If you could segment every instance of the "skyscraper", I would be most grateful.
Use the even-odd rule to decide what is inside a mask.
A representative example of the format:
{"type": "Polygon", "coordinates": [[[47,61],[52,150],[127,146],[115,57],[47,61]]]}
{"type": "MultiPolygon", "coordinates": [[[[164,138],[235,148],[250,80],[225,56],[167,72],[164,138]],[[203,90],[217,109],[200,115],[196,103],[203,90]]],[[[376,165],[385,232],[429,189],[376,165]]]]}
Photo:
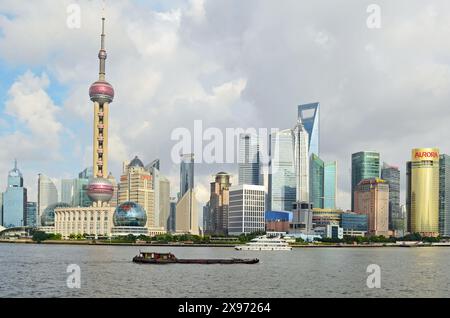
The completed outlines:
{"type": "Polygon", "coordinates": [[[398,230],[402,227],[401,222],[402,220],[400,216],[400,172],[398,167],[391,166],[384,162],[381,172],[381,178],[387,182],[389,186],[389,230],[398,230]]]}
{"type": "Polygon", "coordinates": [[[411,232],[411,203],[412,175],[411,176],[412,170],[412,162],[408,161],[406,165],[406,198],[405,202],[406,216],[406,230],[407,232],[411,232]]]}
{"type": "Polygon", "coordinates": [[[61,202],[66,203],[72,205],[74,197],[74,179],[62,179],[61,182],[61,202]]]}
{"type": "Polygon", "coordinates": [[[152,177],[152,188],[154,192],[154,208],[155,212],[154,217],[155,217],[154,221],[155,225],[159,226],[160,222],[160,204],[159,200],[160,196],[160,161],[161,160],[157,159],[152,162],[144,168],[149,171],[149,172],[152,177]]]}
{"type": "Polygon", "coordinates": [[[336,209],[337,185],[337,161],[333,162],[325,163],[324,166],[324,209],[336,209]]]}
{"type": "Polygon", "coordinates": [[[229,190],[231,186],[230,179],[230,174],[223,172],[219,172],[215,177],[215,181],[210,184],[210,198],[209,203],[210,213],[210,217],[212,225],[212,233],[220,235],[226,235],[228,232],[228,224],[229,202],[229,190]]]}
{"type": "Polygon", "coordinates": [[[166,177],[162,176],[160,177],[159,188],[159,227],[163,227],[165,230],[169,230],[170,206],[170,183],[169,181],[166,177]]]}
{"type": "Polygon", "coordinates": [[[308,133],[308,144],[309,154],[308,159],[313,153],[319,156],[320,154],[320,103],[317,102],[315,103],[306,104],[298,106],[298,119],[300,119],[308,133]]]}
{"type": "Polygon", "coordinates": [[[309,185],[310,191],[310,196],[309,200],[313,205],[314,208],[323,208],[324,206],[324,162],[316,154],[312,154],[310,158],[310,164],[309,168],[310,170],[309,175],[310,187],[309,185]]]}
{"type": "Polygon", "coordinates": [[[176,205],[175,227],[177,233],[182,233],[186,234],[199,235],[198,212],[198,202],[195,194],[194,189],[189,189],[179,200],[176,205]]]}
{"type": "Polygon", "coordinates": [[[180,198],[183,197],[185,193],[194,188],[194,154],[185,154],[181,156],[180,173],[180,198]]]}
{"type": "Polygon", "coordinates": [[[136,156],[129,164],[125,164],[118,188],[118,203],[119,205],[126,202],[133,202],[138,204],[143,207],[147,214],[146,227],[148,228],[155,227],[154,191],[152,187],[153,184],[150,172],[144,168],[142,161],[136,156]]]}
{"type": "Polygon", "coordinates": [[[309,146],[308,141],[309,135],[300,119],[298,119],[297,123],[294,129],[292,130],[294,142],[294,160],[296,179],[296,202],[309,202],[309,157],[309,146]]]}
{"type": "Polygon", "coordinates": [[[37,203],[35,202],[27,202],[26,217],[26,226],[35,227],[36,227],[38,223],[37,216],[37,203]]]}
{"type": "Polygon", "coordinates": [[[446,237],[450,237],[450,156],[443,154],[440,157],[440,169],[439,196],[439,230],[440,236],[446,237]]]}
{"type": "Polygon", "coordinates": [[[38,221],[40,220],[45,209],[50,205],[58,202],[58,194],[57,189],[55,185],[51,179],[47,176],[43,174],[39,174],[38,181],[38,221]]]}
{"type": "Polygon", "coordinates": [[[437,236],[439,233],[439,165],[440,157],[438,148],[419,148],[412,150],[411,177],[411,192],[409,196],[411,200],[408,218],[408,222],[410,226],[410,232],[414,233],[418,233],[424,236],[437,236]]]}
{"type": "Polygon", "coordinates": [[[370,151],[365,151],[352,154],[352,173],[351,202],[352,211],[354,211],[354,193],[355,189],[359,182],[365,179],[380,178],[380,155],[378,152],[370,151]]]}
{"type": "Polygon", "coordinates": [[[389,236],[389,186],[386,181],[379,178],[373,178],[371,179],[365,179],[360,182],[355,189],[355,212],[362,214],[368,215],[368,231],[369,235],[381,235],[387,237],[389,236]]]}
{"type": "Polygon", "coordinates": [[[70,204],[75,207],[87,207],[91,206],[93,202],[88,195],[88,187],[90,179],[93,177],[93,171],[92,167],[89,167],[80,172],[77,179],[73,179],[73,195],[72,202],[64,202],[70,204]]]}
{"type": "Polygon", "coordinates": [[[0,192],[0,226],[3,226],[3,192],[0,192]]]}
{"type": "Polygon", "coordinates": [[[254,185],[262,185],[263,182],[261,174],[260,157],[259,149],[258,136],[251,134],[241,134],[239,137],[239,165],[238,163],[239,171],[239,185],[247,184],[254,185]]]}
{"type": "Polygon", "coordinates": [[[25,225],[26,221],[27,189],[24,187],[23,176],[19,169],[17,167],[17,161],[15,161],[14,169],[8,172],[8,177],[7,188],[3,195],[3,227],[14,227],[21,226],[25,225]]]}
{"type": "Polygon", "coordinates": [[[270,151],[269,174],[269,205],[268,210],[277,211],[291,211],[296,199],[296,177],[294,159],[294,139],[291,129],[287,129],[273,133],[270,137],[270,151]]]}

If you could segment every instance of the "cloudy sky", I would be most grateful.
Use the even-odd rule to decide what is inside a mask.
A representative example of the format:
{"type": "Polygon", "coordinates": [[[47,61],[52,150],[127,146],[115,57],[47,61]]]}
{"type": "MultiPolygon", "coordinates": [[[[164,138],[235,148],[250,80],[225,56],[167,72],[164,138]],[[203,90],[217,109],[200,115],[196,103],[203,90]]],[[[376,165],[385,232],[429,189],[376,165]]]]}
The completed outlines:
{"type": "MultiPolygon", "coordinates": [[[[296,122],[297,104],[319,101],[321,105],[321,156],[325,161],[339,160],[339,207],[350,207],[350,154],[364,149],[381,151],[382,160],[401,167],[403,187],[405,168],[412,147],[435,146],[448,153],[450,145],[450,40],[450,1],[390,0],[386,1],[344,0],[282,0],[228,0],[154,1],[108,0],[107,5],[107,78],[117,91],[110,113],[110,168],[117,178],[121,172],[121,163],[138,155],[145,163],[160,157],[163,171],[172,181],[172,192],[177,193],[179,166],[171,160],[171,133],[182,126],[192,130],[194,120],[202,120],[204,128],[292,128],[296,122]],[[377,3],[381,11],[381,28],[368,28],[368,5],[377,3]]],[[[88,96],[88,87],[98,76],[98,54],[102,0],[38,0],[34,1],[0,0],[0,188],[5,189],[7,173],[16,157],[33,201],[36,197],[37,173],[43,173],[55,179],[72,177],[91,164],[93,107],[88,96]],[[74,3],[80,7],[80,27],[70,28],[67,23],[74,3]]],[[[236,165],[197,165],[196,177],[200,200],[206,201],[211,174],[223,170],[237,174],[236,165]]]]}

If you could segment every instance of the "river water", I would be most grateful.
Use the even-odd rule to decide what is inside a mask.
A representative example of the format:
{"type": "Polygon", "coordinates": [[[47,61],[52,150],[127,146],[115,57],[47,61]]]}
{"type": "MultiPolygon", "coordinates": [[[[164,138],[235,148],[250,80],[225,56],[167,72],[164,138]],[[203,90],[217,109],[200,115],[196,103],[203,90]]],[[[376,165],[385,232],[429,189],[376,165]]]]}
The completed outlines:
{"type": "Polygon", "coordinates": [[[307,248],[284,252],[236,251],[232,248],[164,247],[141,247],[146,251],[172,252],[179,258],[226,258],[230,257],[249,258],[258,257],[261,263],[253,265],[190,265],[176,264],[155,266],[134,264],[130,261],[139,251],[139,247],[5,244],[0,244],[0,297],[207,297],[390,297],[448,297],[450,293],[450,248],[307,248]],[[366,282],[369,275],[366,271],[369,264],[378,264],[381,269],[381,288],[368,288],[366,282]],[[77,264],[81,271],[81,287],[77,289],[68,288],[66,281],[70,274],[66,268],[71,264],[77,264]]]}

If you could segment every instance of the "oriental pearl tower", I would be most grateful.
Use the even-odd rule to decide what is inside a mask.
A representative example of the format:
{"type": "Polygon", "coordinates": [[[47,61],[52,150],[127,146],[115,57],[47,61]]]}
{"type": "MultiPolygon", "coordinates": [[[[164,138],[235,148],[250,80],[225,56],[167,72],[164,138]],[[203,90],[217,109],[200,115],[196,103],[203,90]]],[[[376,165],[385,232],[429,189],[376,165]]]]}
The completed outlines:
{"type": "Polygon", "coordinates": [[[94,203],[103,205],[111,200],[114,189],[112,183],[107,179],[108,171],[108,148],[109,104],[112,103],[114,96],[114,90],[111,84],[108,83],[105,78],[105,64],[107,56],[105,48],[105,19],[103,16],[102,21],[101,48],[98,55],[99,61],[99,79],[90,86],[89,93],[91,101],[94,103],[94,120],[93,143],[93,177],[88,186],[88,195],[94,203]]]}

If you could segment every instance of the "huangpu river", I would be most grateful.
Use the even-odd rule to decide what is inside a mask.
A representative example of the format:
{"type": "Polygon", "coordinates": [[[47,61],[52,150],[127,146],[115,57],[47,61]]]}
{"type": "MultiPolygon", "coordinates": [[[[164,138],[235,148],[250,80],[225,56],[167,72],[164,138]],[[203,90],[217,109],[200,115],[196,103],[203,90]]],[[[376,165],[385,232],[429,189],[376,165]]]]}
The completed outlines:
{"type": "Polygon", "coordinates": [[[0,244],[0,297],[215,297],[365,297],[448,297],[450,293],[450,248],[307,248],[284,252],[236,251],[232,248],[171,247],[90,246],[15,244],[0,244]],[[141,249],[146,251],[172,252],[179,258],[222,258],[229,257],[250,258],[257,257],[261,263],[253,265],[194,265],[188,264],[150,265],[134,264],[131,260],[141,249]],[[380,288],[367,288],[367,278],[373,272],[367,273],[367,267],[374,263],[380,267],[380,288]],[[80,270],[80,288],[69,288],[67,282],[69,275],[67,269],[70,264],[76,264],[80,270]]]}

